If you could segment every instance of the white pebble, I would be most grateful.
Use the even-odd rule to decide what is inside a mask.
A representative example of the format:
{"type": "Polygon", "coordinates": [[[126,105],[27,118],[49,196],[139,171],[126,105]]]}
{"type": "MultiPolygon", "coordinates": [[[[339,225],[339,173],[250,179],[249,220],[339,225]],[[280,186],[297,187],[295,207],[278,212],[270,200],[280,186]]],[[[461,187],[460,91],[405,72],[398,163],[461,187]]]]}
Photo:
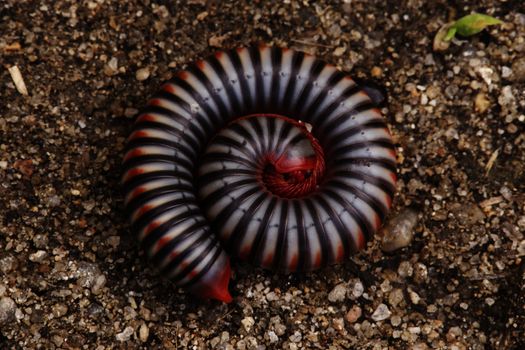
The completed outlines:
{"type": "Polygon", "coordinates": [[[134,331],[132,327],[131,326],[127,326],[122,332],[117,334],[116,337],[117,340],[122,342],[127,341],[129,340],[134,331]]]}
{"type": "Polygon", "coordinates": [[[353,279],[349,281],[349,285],[351,289],[351,292],[350,299],[354,300],[357,299],[363,295],[364,291],[364,287],[362,283],[359,279],[353,279]]]}
{"type": "Polygon", "coordinates": [[[139,338],[142,343],[146,342],[149,336],[149,330],[148,326],[144,323],[140,326],[139,333],[139,338]]]}
{"type": "Polygon", "coordinates": [[[417,305],[421,299],[421,298],[416,292],[409,290],[409,296],[413,304],[417,305]]]}
{"type": "Polygon", "coordinates": [[[15,302],[11,298],[7,297],[2,297],[0,300],[0,325],[6,325],[11,322],[12,322],[14,317],[15,317],[15,311],[17,311],[15,302]]]}
{"type": "Polygon", "coordinates": [[[252,327],[255,323],[254,318],[252,317],[246,317],[240,321],[243,327],[246,332],[250,332],[250,331],[252,327]]]}
{"type": "Polygon", "coordinates": [[[278,341],[279,339],[279,338],[274,331],[270,331],[267,333],[269,338],[270,343],[274,343],[278,341]]]}
{"type": "Polygon", "coordinates": [[[503,78],[509,78],[512,74],[512,69],[506,66],[503,66],[501,72],[502,79],[503,78]]]}
{"type": "Polygon", "coordinates": [[[390,317],[391,315],[391,313],[387,305],[383,304],[379,304],[378,306],[372,315],[372,319],[377,322],[380,321],[384,320],[390,317]]]}
{"type": "Polygon", "coordinates": [[[337,284],[332,290],[329,294],[327,299],[331,302],[337,302],[342,301],[346,298],[347,288],[345,284],[337,284]]]}
{"type": "Polygon", "coordinates": [[[141,68],[136,71],[136,79],[139,81],[143,81],[149,78],[150,74],[150,72],[148,68],[146,66],[145,68],[141,68]]]}

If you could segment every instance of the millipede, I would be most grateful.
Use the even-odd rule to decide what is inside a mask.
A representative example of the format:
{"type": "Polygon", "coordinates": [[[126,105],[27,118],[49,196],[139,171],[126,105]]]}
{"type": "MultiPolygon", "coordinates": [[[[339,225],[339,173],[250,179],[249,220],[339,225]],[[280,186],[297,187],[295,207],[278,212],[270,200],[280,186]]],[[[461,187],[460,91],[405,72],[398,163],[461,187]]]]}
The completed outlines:
{"type": "Polygon", "coordinates": [[[300,51],[260,45],[219,52],[188,67],[162,86],[138,115],[128,141],[123,163],[123,183],[126,211],[142,248],[162,275],[197,296],[228,302],[232,300],[228,287],[231,272],[230,256],[267,269],[289,273],[310,271],[341,262],[365,246],[382,224],[391,206],[396,184],[395,147],[383,115],[374,102],[356,81],[330,64],[300,51]]]}

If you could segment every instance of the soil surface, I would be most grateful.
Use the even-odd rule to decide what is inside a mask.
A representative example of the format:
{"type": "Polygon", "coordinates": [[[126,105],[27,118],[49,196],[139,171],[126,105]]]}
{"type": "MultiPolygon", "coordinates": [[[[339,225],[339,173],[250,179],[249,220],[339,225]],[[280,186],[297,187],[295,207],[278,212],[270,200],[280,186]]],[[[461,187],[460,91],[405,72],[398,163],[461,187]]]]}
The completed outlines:
{"type": "Polygon", "coordinates": [[[525,6],[522,1],[379,1],[357,0],[331,1],[152,1],[84,0],[30,1],[6,0],[0,1],[0,349],[210,349],[525,349],[525,6]],[[409,221],[406,246],[386,253],[379,237],[345,264],[306,275],[276,275],[236,262],[230,288],[235,300],[230,304],[198,300],[156,275],[131,235],[125,218],[119,184],[123,148],[135,114],[160,85],[188,63],[222,49],[248,45],[255,42],[299,49],[323,58],[360,79],[373,81],[386,89],[389,98],[385,110],[398,151],[398,191],[389,220],[409,221]],[[489,14],[505,21],[473,37],[455,39],[445,51],[433,51],[433,38],[442,25],[473,11],[489,14]],[[17,66],[29,93],[14,86],[17,66]]]}

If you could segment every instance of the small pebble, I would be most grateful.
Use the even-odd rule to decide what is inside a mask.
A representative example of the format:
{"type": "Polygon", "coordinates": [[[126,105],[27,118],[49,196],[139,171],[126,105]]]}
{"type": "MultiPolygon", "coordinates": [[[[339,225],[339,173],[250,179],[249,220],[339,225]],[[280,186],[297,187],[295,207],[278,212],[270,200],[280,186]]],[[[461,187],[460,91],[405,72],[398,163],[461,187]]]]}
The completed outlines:
{"type": "Polygon", "coordinates": [[[134,332],[133,328],[131,326],[127,326],[122,332],[117,334],[116,337],[117,340],[121,342],[128,341],[133,334],[134,332]]]}
{"type": "Polygon", "coordinates": [[[391,252],[409,245],[413,238],[414,233],[414,229],[418,221],[418,213],[410,208],[404,210],[388,221],[385,227],[383,228],[382,232],[381,249],[386,252],[391,252]]]}
{"type": "Polygon", "coordinates": [[[43,262],[46,258],[47,256],[47,252],[42,250],[40,250],[32,254],[30,254],[29,259],[30,261],[34,262],[39,263],[43,262]]]}
{"type": "Polygon", "coordinates": [[[475,107],[475,109],[478,113],[482,113],[486,112],[489,108],[491,104],[490,101],[483,92],[481,92],[476,95],[474,103],[475,107]]]}
{"type": "Polygon", "coordinates": [[[382,303],[378,305],[378,306],[371,316],[373,320],[377,322],[380,321],[384,320],[390,317],[391,313],[387,305],[386,305],[382,303]]]}
{"type": "Polygon", "coordinates": [[[118,72],[118,59],[115,57],[114,57],[109,60],[109,61],[104,67],[104,74],[108,76],[112,76],[117,74],[118,72]]]}
{"type": "Polygon", "coordinates": [[[404,299],[403,291],[401,289],[397,288],[395,289],[393,289],[389,294],[388,300],[390,305],[394,307],[395,307],[401,303],[404,299]]]}
{"type": "Polygon", "coordinates": [[[253,317],[246,317],[240,321],[243,327],[246,332],[250,332],[250,331],[252,327],[255,323],[255,321],[253,317]]]}
{"type": "Polygon", "coordinates": [[[0,298],[0,326],[9,324],[10,322],[14,321],[15,317],[16,305],[14,301],[9,297],[4,297],[0,298]]]}
{"type": "Polygon", "coordinates": [[[143,81],[149,78],[150,74],[149,68],[145,67],[146,68],[141,68],[136,71],[136,79],[139,81],[143,81]]]}
{"type": "Polygon", "coordinates": [[[518,82],[525,82],[525,57],[521,57],[513,61],[511,68],[512,72],[512,76],[510,77],[513,81],[518,82]]]}
{"type": "Polygon", "coordinates": [[[148,340],[149,336],[149,330],[148,326],[144,323],[140,326],[139,331],[139,340],[143,343],[144,343],[148,340]]]}
{"type": "Polygon", "coordinates": [[[268,331],[268,334],[267,332],[269,339],[270,343],[275,343],[280,340],[279,339],[279,338],[274,331],[268,331]]]}
{"type": "Polygon", "coordinates": [[[328,300],[331,302],[339,302],[344,300],[346,296],[348,288],[345,284],[337,284],[330,292],[328,296],[328,300]]]}
{"type": "Polygon", "coordinates": [[[359,306],[355,305],[346,313],[345,317],[346,321],[350,323],[354,323],[360,318],[362,314],[362,310],[359,306]]]}
{"type": "Polygon", "coordinates": [[[364,292],[364,287],[362,283],[359,279],[351,279],[348,284],[351,291],[349,296],[351,300],[355,300],[362,296],[364,292]]]}

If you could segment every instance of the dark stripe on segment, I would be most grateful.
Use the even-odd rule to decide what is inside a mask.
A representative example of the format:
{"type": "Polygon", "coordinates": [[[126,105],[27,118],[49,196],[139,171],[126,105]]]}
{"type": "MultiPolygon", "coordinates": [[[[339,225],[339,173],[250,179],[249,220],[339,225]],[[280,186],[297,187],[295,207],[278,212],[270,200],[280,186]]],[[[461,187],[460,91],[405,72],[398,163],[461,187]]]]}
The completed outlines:
{"type": "MultiPolygon", "coordinates": [[[[330,140],[337,135],[338,135],[340,127],[346,121],[350,119],[356,122],[355,128],[360,131],[364,129],[363,125],[365,125],[369,122],[377,122],[381,123],[381,119],[374,119],[370,121],[366,122],[359,123],[359,114],[363,112],[371,110],[371,104],[367,101],[363,101],[350,110],[345,110],[337,115],[331,118],[329,122],[319,127],[317,131],[320,135],[319,137],[322,139],[328,139],[331,146],[326,148],[329,149],[337,144],[330,140]]],[[[383,123],[381,127],[386,128],[386,124],[383,123]]]]}
{"type": "MultiPolygon", "coordinates": [[[[235,156],[231,154],[219,152],[209,152],[204,155],[201,159],[201,168],[204,164],[211,163],[220,163],[225,171],[226,167],[221,162],[226,162],[235,163],[250,168],[255,168],[256,164],[253,163],[251,159],[247,159],[239,156],[235,156]]],[[[238,169],[243,171],[248,169],[238,169]]],[[[237,170],[236,168],[232,170],[237,170]]]]}
{"type": "MultiPolygon", "coordinates": [[[[352,109],[348,110],[344,110],[338,114],[334,116],[328,120],[329,115],[326,115],[322,120],[318,130],[321,134],[326,132],[330,133],[330,131],[337,130],[337,127],[342,124],[347,120],[351,119],[356,121],[360,113],[376,108],[369,100],[364,100],[354,105],[352,109]]],[[[376,120],[380,121],[380,116],[376,120]]]]}
{"type": "Polygon", "coordinates": [[[249,54],[252,65],[254,70],[255,88],[255,96],[254,107],[256,111],[262,112],[266,111],[266,106],[264,92],[264,86],[262,74],[261,57],[261,53],[258,47],[253,46],[249,48],[249,54]]]}
{"type": "Polygon", "coordinates": [[[233,86],[224,68],[218,59],[214,55],[208,59],[208,62],[215,72],[220,79],[222,83],[228,97],[232,110],[231,115],[235,117],[241,116],[241,110],[240,103],[238,99],[233,86]]]}
{"type": "Polygon", "coordinates": [[[288,249],[289,250],[287,237],[289,228],[288,225],[288,216],[289,200],[283,200],[282,205],[280,209],[280,213],[279,225],[277,231],[277,237],[276,248],[274,254],[274,259],[272,265],[272,269],[276,271],[279,270],[286,270],[287,264],[286,257],[288,249]]]}
{"type": "Polygon", "coordinates": [[[251,93],[249,85],[247,81],[246,74],[247,74],[244,70],[239,54],[235,49],[230,51],[226,53],[230,59],[238,77],[240,86],[241,87],[240,91],[242,99],[240,102],[241,111],[240,112],[241,115],[253,113],[254,110],[251,93]]]}
{"type": "MultiPolygon", "coordinates": [[[[245,155],[247,160],[252,164],[256,164],[255,154],[253,153],[244,146],[246,145],[238,141],[229,136],[218,135],[213,138],[213,143],[216,144],[226,146],[231,148],[245,155]]],[[[223,152],[228,155],[230,155],[230,153],[223,152]]]]}
{"type": "Polygon", "coordinates": [[[216,242],[217,246],[217,248],[215,252],[209,262],[191,279],[187,282],[181,285],[181,287],[189,288],[197,283],[212,267],[218,259],[222,252],[222,248],[218,242],[216,242]]]}
{"type": "Polygon", "coordinates": [[[177,160],[172,156],[161,154],[144,154],[144,155],[132,157],[125,162],[123,169],[126,171],[143,166],[154,163],[165,163],[173,166],[174,170],[182,167],[188,169],[188,168],[181,165],[173,164],[177,160]]]}
{"type": "MultiPolygon", "coordinates": [[[[307,209],[311,217],[317,233],[319,239],[319,243],[321,248],[321,260],[319,266],[312,266],[315,268],[322,267],[334,262],[335,260],[331,246],[331,242],[329,241],[329,237],[325,230],[324,226],[320,217],[312,201],[312,198],[305,198],[304,202],[307,209]]],[[[314,261],[314,265],[318,262],[314,261]]]]}
{"type": "Polygon", "coordinates": [[[281,76],[280,74],[282,62],[282,50],[273,46],[271,49],[271,58],[272,74],[272,78],[270,86],[270,96],[268,104],[274,110],[278,113],[282,113],[281,108],[279,104],[280,88],[281,84],[280,83],[281,76]]]}
{"type": "MultiPolygon", "coordinates": [[[[259,186],[254,186],[247,190],[240,195],[234,200],[233,200],[222,209],[217,215],[213,223],[212,222],[213,226],[216,230],[216,232],[220,232],[220,230],[233,214],[241,205],[245,200],[260,190],[259,186]]],[[[225,193],[231,192],[230,186],[219,189],[205,198],[207,203],[203,204],[207,212],[214,204],[216,204],[220,197],[224,197],[225,193]]],[[[252,178],[248,180],[240,181],[232,185],[238,186],[247,185],[253,182],[252,178]]]]}
{"type": "MultiPolygon", "coordinates": [[[[274,213],[275,206],[278,200],[276,197],[272,197],[267,207],[260,225],[255,236],[251,250],[248,259],[251,262],[260,266],[263,261],[264,245],[267,238],[265,233],[268,231],[269,224],[272,217],[274,213]]],[[[231,247],[232,243],[230,239],[227,243],[227,247],[231,247]]]]}
{"type": "Polygon", "coordinates": [[[262,126],[258,118],[250,118],[246,120],[255,132],[257,137],[258,138],[254,140],[258,142],[258,148],[260,152],[264,154],[268,151],[265,146],[266,146],[263,139],[264,138],[264,134],[262,128],[262,126]]]}
{"type": "MultiPolygon", "coordinates": [[[[246,186],[253,185],[248,192],[243,193],[242,197],[245,198],[244,194],[248,193],[250,194],[254,192],[253,188],[259,190],[256,179],[244,179],[242,180],[236,181],[223,186],[206,196],[205,200],[203,200],[202,206],[204,210],[208,211],[222,198],[229,195],[232,191],[239,190],[241,186],[246,186]]],[[[227,206],[234,204],[240,205],[241,204],[234,201],[227,206]]]]}
{"type": "Polygon", "coordinates": [[[298,257],[298,261],[296,271],[305,271],[314,264],[311,259],[309,238],[308,239],[304,225],[304,216],[302,208],[298,200],[293,200],[292,205],[294,209],[296,217],[297,225],[297,234],[299,247],[298,257]]]}
{"type": "MultiPolygon", "coordinates": [[[[183,144],[174,140],[170,140],[162,138],[156,138],[148,136],[144,137],[136,138],[132,140],[128,140],[128,144],[127,146],[126,153],[136,148],[143,146],[157,146],[169,148],[173,150],[175,154],[180,152],[180,153],[184,154],[187,158],[192,159],[195,157],[195,150],[190,148],[183,144]]],[[[188,163],[183,159],[179,159],[175,158],[179,161],[188,163]]],[[[189,163],[190,167],[193,167],[193,163],[189,163]]],[[[125,162],[126,164],[129,160],[125,162]]]]}
{"type": "MultiPolygon", "coordinates": [[[[275,136],[276,124],[276,118],[266,118],[267,123],[268,135],[269,135],[268,140],[268,149],[272,149],[276,147],[276,145],[274,145],[275,136]]],[[[279,142],[279,140],[276,141],[279,142]]]]}
{"type": "Polygon", "coordinates": [[[358,124],[350,127],[342,131],[338,131],[334,130],[332,133],[332,137],[329,140],[328,147],[339,144],[341,142],[349,139],[357,134],[362,133],[371,129],[379,129],[383,130],[386,128],[386,124],[384,122],[377,120],[373,120],[362,124],[358,124]]]}
{"type": "Polygon", "coordinates": [[[201,93],[196,90],[186,81],[178,77],[174,77],[170,82],[178,88],[181,88],[195,100],[205,113],[196,113],[194,119],[200,123],[206,131],[207,135],[211,135],[217,128],[217,126],[222,124],[222,120],[220,115],[216,114],[215,112],[205,100],[201,93]]]}
{"type": "Polygon", "coordinates": [[[252,220],[255,216],[257,210],[259,209],[265,198],[266,198],[270,195],[264,192],[257,197],[244,213],[242,217],[236,225],[229,236],[229,242],[231,242],[230,246],[227,249],[231,252],[237,254],[242,253],[241,249],[243,241],[243,237],[242,237],[245,233],[245,231],[252,220]]]}
{"type": "Polygon", "coordinates": [[[284,96],[283,101],[283,105],[284,103],[283,109],[287,115],[288,115],[292,118],[296,119],[300,119],[300,116],[293,116],[293,110],[291,104],[292,99],[294,95],[294,93],[296,86],[296,81],[297,75],[302,65],[304,58],[304,53],[300,52],[293,52],[293,57],[292,57],[290,77],[289,77],[284,96]]]}
{"type": "MultiPolygon", "coordinates": [[[[141,243],[141,244],[145,251],[148,251],[163,237],[168,234],[170,229],[187,220],[192,216],[199,216],[198,210],[194,209],[186,212],[181,212],[153,229],[145,236],[141,243]]],[[[197,231],[189,229],[172,238],[167,244],[171,244],[172,248],[189,237],[197,231]]],[[[201,217],[188,227],[197,228],[203,228],[206,224],[205,219],[201,217]]],[[[167,210],[175,208],[177,206],[173,206],[158,214],[160,215],[164,214],[167,210]]],[[[138,232],[145,227],[138,227],[136,232],[138,232]]],[[[179,207],[185,204],[178,204],[179,207]]],[[[156,220],[152,219],[153,223],[156,220]]]]}
{"type": "MultiPolygon", "coordinates": [[[[282,126],[281,127],[280,132],[278,136],[278,140],[287,140],[292,130],[292,124],[288,123],[281,123],[282,126]]],[[[299,133],[298,135],[300,135],[299,133]]]]}
{"type": "Polygon", "coordinates": [[[157,197],[164,195],[171,194],[181,191],[190,192],[194,189],[192,185],[176,184],[166,186],[158,187],[141,193],[135,197],[128,203],[127,208],[129,214],[140,208],[143,204],[157,197]]]}
{"type": "MultiPolygon", "coordinates": [[[[209,234],[209,230],[205,228],[193,229],[190,231],[195,234],[201,234],[195,241],[174,257],[170,257],[170,260],[167,265],[161,268],[161,273],[168,274],[179,266],[197,249],[201,248],[202,245],[206,245],[205,251],[209,251],[217,244],[217,240],[214,236],[209,234]]],[[[190,263],[171,279],[175,283],[185,278],[188,274],[206,255],[202,254],[193,258],[190,263]]],[[[157,266],[166,258],[171,255],[177,244],[172,245],[170,242],[155,255],[152,260],[157,266]]]]}
{"type": "MultiPolygon", "coordinates": [[[[143,137],[138,137],[131,141],[139,140],[144,141],[157,140],[161,140],[160,144],[161,143],[180,145],[182,141],[187,143],[189,147],[185,147],[179,146],[180,149],[186,148],[186,150],[190,159],[195,158],[196,154],[204,145],[199,140],[206,137],[204,134],[200,134],[200,132],[195,125],[189,125],[189,131],[191,131],[195,137],[192,137],[187,133],[182,132],[169,126],[157,123],[148,123],[148,126],[143,126],[143,129],[165,132],[174,137],[170,138],[162,137],[157,137],[154,135],[150,135],[143,137]]],[[[142,131],[142,130],[138,130],[138,132],[142,131]]],[[[156,142],[152,142],[153,144],[156,142]]]]}
{"type": "Polygon", "coordinates": [[[340,195],[338,192],[331,188],[325,187],[324,191],[323,193],[339,203],[352,217],[356,222],[360,228],[367,241],[371,239],[375,231],[374,226],[373,228],[366,216],[361,213],[354,205],[347,201],[347,199],[340,195]]]}
{"type": "Polygon", "coordinates": [[[393,151],[395,150],[395,146],[393,144],[391,139],[383,138],[379,138],[372,140],[366,140],[358,142],[354,142],[354,143],[341,146],[334,145],[334,149],[329,151],[331,155],[339,154],[343,154],[355,150],[369,147],[373,146],[377,146],[392,150],[393,151]]]}
{"type": "Polygon", "coordinates": [[[123,184],[123,189],[126,194],[131,192],[142,185],[149,183],[151,181],[155,181],[155,180],[168,178],[171,179],[176,178],[180,178],[188,181],[192,181],[192,178],[186,174],[180,172],[174,171],[157,171],[153,172],[149,172],[134,176],[123,184]]]}
{"type": "MultiPolygon", "coordinates": [[[[351,178],[360,179],[366,181],[366,182],[376,186],[391,197],[392,197],[395,191],[395,186],[390,182],[379,177],[369,175],[360,171],[346,170],[337,170],[332,173],[332,176],[348,177],[351,178]]],[[[373,162],[373,158],[369,161],[373,162]]]]}
{"type": "MultiPolygon", "coordinates": [[[[182,130],[175,129],[180,133],[184,135],[185,128],[189,128],[199,139],[199,135],[204,135],[200,128],[202,128],[206,134],[206,130],[210,130],[210,126],[213,131],[213,121],[208,120],[203,114],[197,115],[192,109],[190,104],[178,96],[171,93],[163,90],[156,94],[155,98],[161,100],[165,100],[180,107],[185,110],[190,117],[188,118],[182,116],[179,119],[182,126],[182,130]],[[196,124],[200,125],[202,127],[198,128],[196,124]]],[[[178,113],[172,111],[168,114],[166,116],[171,118],[178,113]]],[[[138,124],[142,126],[142,122],[138,124]]],[[[165,108],[166,110],[170,111],[169,109],[165,108]]],[[[165,124],[161,125],[169,126],[165,124]]]]}
{"type": "MultiPolygon", "coordinates": [[[[175,284],[176,283],[189,276],[192,270],[202,262],[213,249],[217,247],[219,241],[211,234],[207,234],[209,235],[204,235],[204,239],[202,243],[198,243],[203,245],[210,235],[214,239],[210,239],[207,245],[202,252],[191,261],[187,266],[182,269],[178,275],[173,277],[172,280],[175,284]]],[[[180,264],[180,262],[172,261],[166,266],[166,271],[170,271],[174,268],[180,264]]],[[[191,254],[194,250],[198,247],[197,242],[188,249],[191,254]]]]}
{"type": "Polygon", "coordinates": [[[319,75],[326,65],[325,63],[321,61],[315,60],[310,68],[308,75],[307,80],[304,84],[303,89],[299,95],[294,109],[297,110],[299,115],[296,117],[308,122],[311,120],[311,116],[304,114],[304,110],[310,99],[310,95],[316,81],[319,75]]]}
{"type": "MultiPolygon", "coordinates": [[[[258,174],[258,170],[246,169],[224,169],[222,170],[211,171],[201,175],[198,180],[197,180],[199,184],[203,186],[211,182],[223,179],[228,176],[235,177],[241,176],[246,177],[253,177],[250,179],[243,179],[243,184],[256,183],[257,180],[255,178],[258,174]],[[251,183],[246,181],[251,180],[251,183]]],[[[232,185],[237,184],[241,185],[241,183],[234,182],[236,183],[229,183],[228,186],[232,185]]]]}
{"type": "MultiPolygon", "coordinates": [[[[143,123],[147,123],[147,121],[137,120],[143,116],[150,115],[154,116],[156,115],[160,115],[169,119],[171,119],[179,125],[184,126],[188,124],[188,119],[174,111],[164,107],[156,105],[148,105],[142,109],[135,122],[133,126],[133,130],[131,131],[136,131],[142,129],[143,123]]],[[[153,98],[155,99],[157,97],[161,98],[161,96],[157,96],[153,98]]],[[[163,123],[159,124],[167,125],[163,123]]]]}
{"type": "MultiPolygon", "coordinates": [[[[194,151],[197,147],[203,147],[199,141],[207,137],[195,124],[189,124],[187,128],[183,131],[180,130],[168,125],[160,123],[152,122],[145,122],[141,124],[141,129],[154,130],[164,132],[173,135],[173,140],[181,139],[179,141],[184,141],[189,144],[194,151]],[[195,136],[193,137],[186,132],[189,131],[195,136]]],[[[153,135],[152,138],[158,138],[153,135]]],[[[165,138],[158,137],[159,139],[163,139],[165,138]]]]}
{"type": "Polygon", "coordinates": [[[215,92],[215,88],[209,79],[205,72],[195,65],[193,65],[189,67],[188,66],[187,71],[194,75],[196,79],[200,81],[203,85],[211,98],[215,103],[219,111],[220,117],[223,125],[228,119],[228,114],[229,116],[228,110],[221,97],[215,92]]]}
{"type": "Polygon", "coordinates": [[[314,117],[318,114],[318,111],[323,103],[326,98],[327,100],[330,91],[345,77],[345,74],[340,71],[336,70],[332,74],[328,79],[326,85],[323,86],[322,89],[315,99],[312,98],[309,104],[305,110],[304,109],[303,115],[309,116],[310,120],[318,120],[314,117]]]}
{"type": "MultiPolygon", "coordinates": [[[[361,91],[360,87],[356,84],[349,86],[337,97],[331,103],[324,107],[324,109],[317,113],[312,115],[311,123],[315,123],[316,127],[321,128],[327,128],[323,125],[328,122],[330,122],[335,118],[327,118],[347,100],[352,96],[361,91]]],[[[349,113],[348,112],[342,113],[346,115],[349,113]]]]}
{"type": "Polygon", "coordinates": [[[396,173],[396,169],[395,162],[390,158],[379,157],[375,158],[369,157],[355,157],[344,157],[338,158],[339,164],[347,163],[351,164],[372,165],[372,164],[377,165],[389,171],[389,172],[396,173]]]}
{"type": "Polygon", "coordinates": [[[231,130],[242,136],[242,139],[249,143],[255,154],[251,156],[255,158],[253,159],[261,159],[262,154],[261,153],[260,145],[259,141],[254,139],[251,133],[242,125],[238,123],[234,124],[230,124],[230,130],[231,130]]]}
{"type": "Polygon", "coordinates": [[[320,194],[314,197],[317,202],[323,209],[328,215],[335,227],[338,235],[342,243],[344,251],[344,255],[347,256],[351,252],[356,252],[357,248],[354,242],[349,239],[348,235],[345,235],[346,230],[344,224],[341,220],[338,214],[320,194]]]}
{"type": "Polygon", "coordinates": [[[382,202],[376,199],[376,198],[354,185],[343,181],[338,178],[333,178],[328,183],[337,186],[335,187],[343,188],[349,192],[353,193],[357,197],[370,206],[377,214],[382,220],[385,218],[388,211],[388,208],[384,206],[382,202]]]}
{"type": "MultiPolygon", "coordinates": [[[[180,218],[186,217],[184,215],[190,214],[199,217],[200,212],[196,203],[188,203],[188,198],[179,198],[177,199],[173,199],[168,202],[156,206],[152,208],[140,216],[138,217],[136,221],[132,223],[132,228],[138,232],[147,227],[151,223],[155,222],[155,219],[169,211],[169,210],[176,209],[179,207],[186,207],[187,212],[181,212],[176,216],[180,218]]],[[[149,234],[144,238],[144,241],[150,242],[154,237],[149,234]],[[152,238],[148,238],[151,236],[152,238]]],[[[204,220],[204,216],[198,219],[204,220]]]]}
{"type": "Polygon", "coordinates": [[[233,186],[237,187],[241,186],[252,185],[252,184],[257,185],[257,182],[255,178],[256,172],[249,170],[244,170],[241,172],[236,172],[235,169],[227,169],[224,174],[220,171],[208,173],[203,176],[199,179],[199,183],[200,187],[210,183],[210,182],[222,179],[224,176],[233,175],[233,176],[240,175],[252,176],[252,178],[247,178],[227,184],[223,184],[221,188],[208,195],[203,202],[209,202],[210,206],[206,203],[203,204],[203,208],[209,209],[211,205],[215,203],[219,199],[221,195],[224,196],[231,192],[233,190],[233,186]],[[209,198],[217,191],[222,191],[211,199],[209,198]]]}

